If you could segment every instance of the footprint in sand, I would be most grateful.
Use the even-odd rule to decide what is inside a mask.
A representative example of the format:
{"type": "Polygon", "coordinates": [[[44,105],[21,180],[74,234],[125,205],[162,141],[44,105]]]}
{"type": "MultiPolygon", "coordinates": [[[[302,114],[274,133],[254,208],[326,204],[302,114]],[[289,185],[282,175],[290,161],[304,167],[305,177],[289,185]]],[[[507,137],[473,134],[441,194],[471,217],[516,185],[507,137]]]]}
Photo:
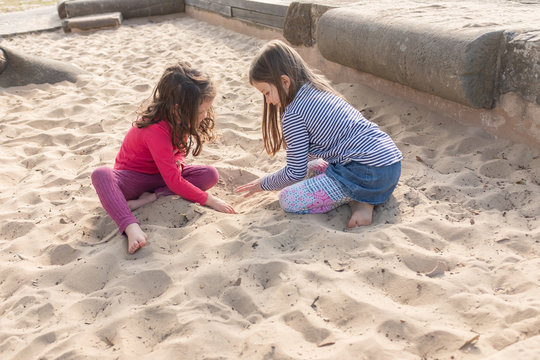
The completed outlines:
{"type": "Polygon", "coordinates": [[[89,294],[93,292],[104,288],[117,271],[118,265],[118,258],[110,254],[103,254],[87,259],[70,270],[66,270],[67,274],[63,281],[64,285],[73,290],[85,294],[89,294]]]}
{"type": "Polygon", "coordinates": [[[161,270],[148,270],[137,273],[128,280],[124,285],[136,298],[138,303],[145,303],[150,300],[159,297],[169,288],[173,281],[167,273],[161,270]]]}
{"type": "Polygon", "coordinates": [[[231,188],[235,188],[238,186],[243,185],[260,177],[251,172],[240,168],[225,168],[217,167],[220,175],[220,179],[231,188]]]}
{"type": "Polygon", "coordinates": [[[426,191],[426,195],[433,200],[449,201],[454,202],[459,201],[458,191],[454,187],[441,184],[435,184],[428,187],[426,191]]]}
{"type": "Polygon", "coordinates": [[[259,145],[261,141],[258,134],[254,135],[248,135],[242,132],[237,131],[229,129],[224,129],[221,136],[218,140],[225,146],[238,146],[242,149],[247,151],[255,148],[259,148],[259,145]]]}
{"type": "MultiPolygon", "coordinates": [[[[102,341],[105,347],[118,346],[128,358],[140,358],[140,355],[149,353],[155,348],[167,343],[169,336],[173,335],[177,335],[182,338],[187,339],[191,333],[190,324],[180,324],[178,320],[178,313],[174,310],[166,309],[158,307],[152,307],[141,310],[133,311],[130,316],[121,318],[118,317],[114,318],[98,330],[95,335],[102,341]]],[[[172,358],[178,358],[178,356],[169,356],[172,358]]],[[[163,356],[157,356],[157,358],[163,358],[163,356]]]]}
{"type": "Polygon", "coordinates": [[[450,270],[451,266],[450,266],[448,261],[442,259],[438,256],[434,256],[430,254],[425,254],[421,252],[410,250],[398,250],[399,257],[405,266],[415,273],[422,273],[428,276],[432,277],[442,275],[446,271],[450,270]]]}
{"type": "Polygon", "coordinates": [[[47,155],[40,154],[36,154],[36,155],[27,157],[20,162],[21,165],[27,169],[32,169],[37,166],[42,165],[48,161],[46,160],[49,160],[47,155]]]}
{"type": "Polygon", "coordinates": [[[479,169],[480,174],[490,178],[504,178],[509,176],[513,170],[509,164],[508,161],[500,159],[496,159],[489,161],[485,162],[479,169]]]}
{"type": "Polygon", "coordinates": [[[62,120],[49,120],[39,119],[41,120],[29,121],[26,124],[34,129],[40,130],[44,130],[44,131],[53,129],[57,128],[61,128],[63,129],[66,125],[66,121],[62,120]]]}
{"type": "Polygon", "coordinates": [[[366,279],[376,279],[372,284],[379,288],[389,297],[394,301],[403,304],[414,306],[430,304],[437,302],[440,293],[445,293],[439,284],[425,278],[418,279],[417,274],[408,274],[405,276],[395,271],[386,269],[381,269],[381,271],[369,271],[364,274],[366,279]]]}
{"type": "Polygon", "coordinates": [[[69,263],[76,259],[80,252],[80,251],[75,249],[68,244],[61,244],[56,246],[51,246],[47,251],[49,256],[49,260],[51,265],[64,265],[69,263]]]}
{"type": "Polygon", "coordinates": [[[331,345],[335,343],[335,339],[332,333],[328,330],[324,328],[318,327],[310,323],[310,322],[301,311],[294,311],[283,315],[282,318],[286,325],[297,331],[303,335],[304,339],[309,342],[314,344],[320,347],[325,346],[331,345]]]}
{"type": "Polygon", "coordinates": [[[242,315],[245,318],[252,323],[255,323],[262,316],[264,319],[266,316],[256,304],[251,297],[251,295],[239,286],[233,286],[224,291],[223,295],[221,297],[222,302],[228,305],[235,311],[242,315]]]}
{"type": "Polygon", "coordinates": [[[72,305],[65,314],[68,318],[72,319],[89,324],[94,322],[98,317],[103,316],[108,316],[104,312],[110,304],[109,300],[101,298],[86,298],[72,305]]]}
{"type": "Polygon", "coordinates": [[[436,248],[442,251],[446,249],[448,245],[446,241],[441,239],[436,235],[410,227],[404,226],[399,226],[399,231],[406,235],[408,241],[409,241],[415,245],[425,249],[429,251],[432,251],[436,248]]]}
{"type": "Polygon", "coordinates": [[[0,232],[0,237],[9,240],[13,240],[21,237],[29,233],[35,226],[34,222],[28,221],[21,220],[17,221],[8,221],[2,225],[0,232]]]}
{"type": "Polygon", "coordinates": [[[406,321],[402,320],[392,320],[383,321],[377,328],[377,331],[385,335],[385,337],[393,341],[411,341],[415,338],[421,333],[421,329],[411,323],[411,320],[406,321]]]}

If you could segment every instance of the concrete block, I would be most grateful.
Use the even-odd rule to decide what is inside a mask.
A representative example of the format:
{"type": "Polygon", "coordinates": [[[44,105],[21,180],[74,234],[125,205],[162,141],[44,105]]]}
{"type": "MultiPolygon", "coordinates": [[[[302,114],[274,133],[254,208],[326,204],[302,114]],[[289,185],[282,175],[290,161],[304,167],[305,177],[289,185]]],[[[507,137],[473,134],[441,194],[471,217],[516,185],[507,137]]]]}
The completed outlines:
{"type": "Polygon", "coordinates": [[[283,32],[285,37],[292,45],[297,46],[303,45],[308,46],[312,46],[314,42],[314,39],[312,35],[312,30],[311,3],[306,3],[292,2],[289,7],[285,19],[283,32]]]}
{"type": "Polygon", "coordinates": [[[500,93],[503,94],[513,92],[521,95],[526,101],[540,105],[540,30],[531,30],[527,31],[505,31],[506,45],[502,60],[502,76],[500,86],[500,93]]]}
{"type": "Polygon", "coordinates": [[[502,54],[505,44],[503,30],[487,32],[481,29],[458,32],[443,32],[431,27],[409,23],[400,23],[382,18],[372,19],[362,12],[351,8],[339,8],[327,11],[320,18],[316,35],[317,45],[322,55],[328,60],[408,86],[421,91],[476,108],[492,108],[496,97],[502,54]]]}
{"type": "Polygon", "coordinates": [[[55,60],[25,54],[2,46],[0,49],[0,87],[22,86],[30,84],[55,83],[65,81],[76,82],[79,75],[87,73],[75,65],[55,60]]]}
{"type": "Polygon", "coordinates": [[[115,12],[113,13],[108,13],[95,15],[83,16],[76,17],[63,19],[62,25],[64,32],[71,32],[92,30],[97,29],[112,28],[116,28],[120,26],[123,20],[121,12],[115,12]]]}
{"type": "Polygon", "coordinates": [[[318,21],[323,14],[334,7],[326,5],[303,2],[292,2],[289,6],[286,14],[283,29],[283,34],[289,43],[295,46],[305,46],[309,47],[315,45],[316,31],[318,21]]]}
{"type": "Polygon", "coordinates": [[[1,75],[8,65],[7,58],[7,54],[3,51],[5,50],[0,49],[0,75],[1,75]]]}
{"type": "Polygon", "coordinates": [[[184,0],[60,0],[57,5],[58,15],[62,18],[85,16],[106,13],[118,12],[122,13],[123,18],[130,18],[163,15],[180,12],[184,12],[184,0]]]}

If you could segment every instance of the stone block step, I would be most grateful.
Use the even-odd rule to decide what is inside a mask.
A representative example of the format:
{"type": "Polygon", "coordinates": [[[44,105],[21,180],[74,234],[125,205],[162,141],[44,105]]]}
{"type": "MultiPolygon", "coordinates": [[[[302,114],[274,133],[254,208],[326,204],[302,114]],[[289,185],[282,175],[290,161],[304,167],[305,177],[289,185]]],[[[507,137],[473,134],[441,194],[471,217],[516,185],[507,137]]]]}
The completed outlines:
{"type": "Polygon", "coordinates": [[[505,39],[503,30],[470,29],[466,31],[442,31],[431,25],[407,23],[383,18],[373,18],[359,10],[347,8],[330,9],[322,15],[317,25],[316,40],[321,54],[327,59],[367,73],[411,87],[415,89],[475,108],[492,108],[495,102],[500,69],[500,60],[504,49],[505,39]]]}
{"type": "Polygon", "coordinates": [[[82,16],[67,18],[62,21],[62,25],[64,32],[71,32],[84,31],[108,28],[115,28],[119,27],[122,23],[123,17],[121,12],[114,12],[110,13],[106,13],[94,15],[82,16]]]}
{"type": "Polygon", "coordinates": [[[127,19],[141,17],[165,15],[184,11],[184,0],[59,0],[57,7],[59,18],[68,18],[106,13],[118,12],[122,13],[123,18],[127,19]]]}

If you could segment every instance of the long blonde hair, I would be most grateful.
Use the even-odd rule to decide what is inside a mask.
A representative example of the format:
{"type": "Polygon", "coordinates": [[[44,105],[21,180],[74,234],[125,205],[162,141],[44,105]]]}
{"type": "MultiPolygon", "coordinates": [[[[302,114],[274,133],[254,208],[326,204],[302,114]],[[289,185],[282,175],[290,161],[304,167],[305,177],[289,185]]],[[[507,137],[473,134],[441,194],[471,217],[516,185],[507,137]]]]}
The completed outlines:
{"type": "Polygon", "coordinates": [[[308,66],[298,53],[294,49],[283,42],[278,40],[272,40],[263,47],[252,61],[249,72],[249,80],[251,84],[262,82],[276,86],[280,102],[279,109],[276,105],[268,104],[263,100],[264,106],[262,120],[262,133],[264,146],[268,154],[274,155],[282,148],[287,148],[283,136],[281,122],[281,118],[287,106],[292,102],[300,88],[305,84],[309,82],[315,87],[321,90],[331,92],[339,96],[341,96],[329,83],[324,77],[314,73],[308,66]],[[281,76],[286,75],[291,81],[287,92],[283,87],[281,76]]]}

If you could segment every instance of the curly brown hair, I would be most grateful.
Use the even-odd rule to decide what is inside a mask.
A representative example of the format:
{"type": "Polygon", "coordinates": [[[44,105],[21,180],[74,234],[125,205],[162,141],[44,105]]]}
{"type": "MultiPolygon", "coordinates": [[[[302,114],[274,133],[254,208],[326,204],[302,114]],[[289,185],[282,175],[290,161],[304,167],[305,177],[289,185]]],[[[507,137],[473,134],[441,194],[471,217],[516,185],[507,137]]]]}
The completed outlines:
{"type": "Polygon", "coordinates": [[[171,139],[173,146],[185,152],[186,156],[192,149],[192,153],[195,157],[201,153],[203,142],[214,139],[215,114],[212,106],[208,111],[205,118],[198,124],[199,107],[205,101],[214,99],[216,95],[216,89],[210,77],[206,74],[194,68],[187,62],[181,61],[174,65],[167,67],[153,91],[151,103],[144,110],[139,112],[139,118],[134,124],[139,128],[144,128],[163,120],[167,121],[172,129],[171,139]]]}

